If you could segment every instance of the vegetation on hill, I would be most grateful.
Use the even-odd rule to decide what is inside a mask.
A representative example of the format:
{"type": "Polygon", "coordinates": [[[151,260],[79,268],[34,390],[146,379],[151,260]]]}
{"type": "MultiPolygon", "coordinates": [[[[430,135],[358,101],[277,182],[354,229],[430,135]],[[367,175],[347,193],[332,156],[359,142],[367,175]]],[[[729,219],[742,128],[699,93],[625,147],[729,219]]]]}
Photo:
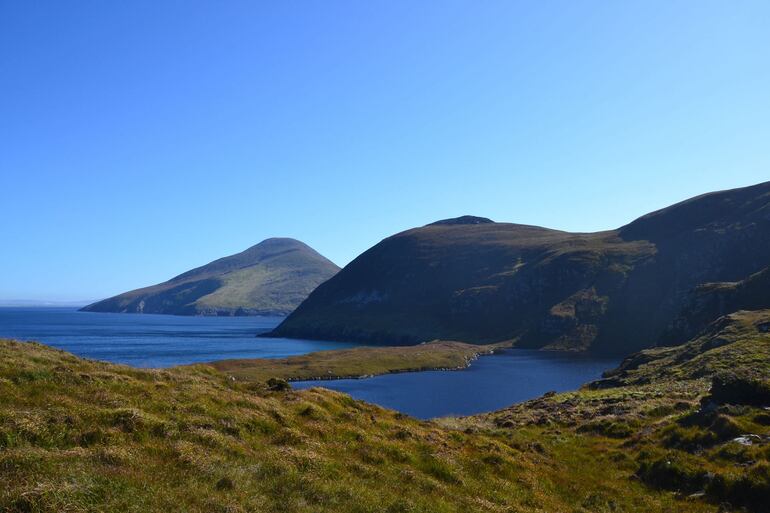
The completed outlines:
{"type": "Polygon", "coordinates": [[[544,440],[583,438],[589,438],[632,479],[638,479],[652,488],[673,491],[688,501],[697,500],[721,506],[720,511],[732,511],[741,508],[764,513],[770,500],[770,310],[738,312],[718,320],[694,340],[677,347],[649,349],[628,357],[617,369],[607,373],[604,378],[575,392],[552,394],[499,411],[465,419],[445,419],[444,424],[516,438],[523,431],[537,431],[544,440]]]}
{"type": "Polygon", "coordinates": [[[619,229],[597,233],[570,233],[467,216],[435,223],[389,237],[358,257],[337,275],[317,288],[273,333],[277,336],[347,340],[366,343],[409,344],[436,339],[483,343],[517,339],[520,346],[581,350],[625,354],[663,342],[686,339],[718,316],[733,310],[721,308],[721,296],[710,306],[693,308],[705,288],[717,283],[747,282],[730,301],[742,308],[770,307],[768,287],[750,287],[751,276],[765,269],[770,261],[770,181],[756,186],[704,195],[653,213],[619,229]]]}
{"type": "Polygon", "coordinates": [[[735,313],[711,325],[705,333],[681,347],[650,349],[631,356],[602,379],[576,392],[553,394],[486,415],[424,422],[321,388],[302,391],[229,377],[206,365],[149,371],[85,360],[35,343],[0,341],[0,510],[11,512],[47,511],[330,512],[692,512],[765,511],[770,497],[770,311],[735,313]]]}
{"type": "Polygon", "coordinates": [[[491,353],[507,344],[498,344],[485,346],[448,341],[433,341],[415,346],[371,347],[323,351],[285,358],[221,360],[208,364],[216,369],[240,381],[265,382],[272,378],[290,381],[317,379],[356,378],[388,373],[443,369],[457,369],[467,367],[478,355],[491,353]]]}
{"type": "Polygon", "coordinates": [[[158,313],[182,315],[286,315],[305,299],[315,287],[335,274],[339,269],[336,265],[300,241],[287,238],[273,238],[264,241],[240,253],[220,259],[182,274],[164,283],[128,292],[87,306],[83,311],[130,313],[158,313]]]}
{"type": "Polygon", "coordinates": [[[721,316],[740,310],[756,310],[770,308],[770,267],[766,267],[760,271],[749,276],[742,280],[730,282],[706,283],[697,287],[690,295],[680,315],[675,319],[670,328],[663,336],[664,342],[674,342],[688,339],[695,335],[713,320],[721,316]]]}
{"type": "Polygon", "coordinates": [[[157,511],[394,512],[611,511],[594,507],[609,497],[621,511],[710,511],[706,504],[678,502],[669,492],[654,492],[616,470],[588,472],[606,466],[605,460],[587,461],[596,447],[578,440],[574,446],[584,456],[562,459],[532,433],[523,432],[511,438],[446,429],[373,406],[324,389],[304,391],[274,391],[255,383],[239,383],[206,366],[158,370],[144,370],[84,360],[37,344],[0,341],[0,510],[11,512],[46,511],[157,511]]]}

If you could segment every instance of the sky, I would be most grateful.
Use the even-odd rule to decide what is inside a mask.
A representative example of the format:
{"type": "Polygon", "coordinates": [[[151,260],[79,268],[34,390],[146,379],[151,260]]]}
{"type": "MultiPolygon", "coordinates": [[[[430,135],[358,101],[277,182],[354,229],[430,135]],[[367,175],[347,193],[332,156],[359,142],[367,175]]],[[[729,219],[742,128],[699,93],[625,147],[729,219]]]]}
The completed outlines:
{"type": "Polygon", "coordinates": [[[0,299],[91,300],[152,284],[275,236],[299,238],[341,266],[390,234],[441,219],[467,214],[573,231],[593,231],[620,227],[642,214],[704,192],[748,185],[770,180],[770,1],[424,1],[141,1],[121,2],[0,0],[0,268],[0,299]]]}

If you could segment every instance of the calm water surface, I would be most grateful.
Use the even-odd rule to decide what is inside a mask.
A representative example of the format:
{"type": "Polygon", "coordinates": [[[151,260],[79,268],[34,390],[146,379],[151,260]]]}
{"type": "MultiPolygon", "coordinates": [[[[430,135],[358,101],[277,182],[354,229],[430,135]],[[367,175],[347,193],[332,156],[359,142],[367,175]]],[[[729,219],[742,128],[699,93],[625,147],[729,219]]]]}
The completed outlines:
{"type": "Polygon", "coordinates": [[[232,358],[269,358],[290,356],[321,350],[353,347],[350,343],[284,339],[256,338],[256,334],[271,330],[281,321],[281,317],[195,317],[162,315],[122,314],[79,312],[73,308],[0,308],[0,337],[38,341],[73,353],[79,356],[142,367],[163,367],[232,358]]]}
{"type": "MultiPolygon", "coordinates": [[[[162,367],[231,358],[271,358],[303,354],[314,351],[352,347],[350,343],[287,339],[263,339],[254,336],[276,326],[282,318],[254,317],[197,317],[79,312],[72,308],[0,308],[0,337],[39,341],[84,357],[143,367],[162,367]]],[[[509,350],[492,356],[481,357],[467,369],[456,371],[435,371],[383,375],[365,379],[296,382],[293,386],[300,389],[321,386],[347,393],[356,398],[401,411],[420,418],[429,418],[448,415],[464,415],[490,411],[539,396],[550,390],[563,391],[577,388],[618,363],[618,359],[601,359],[582,357],[572,354],[519,350],[509,350]]]]}
{"type": "Polygon", "coordinates": [[[565,391],[575,389],[587,382],[600,377],[601,373],[617,365],[620,360],[578,356],[573,354],[514,349],[478,358],[469,368],[456,371],[432,371],[383,375],[364,379],[349,379],[329,381],[308,381],[292,383],[293,387],[301,389],[320,386],[347,393],[356,398],[406,413],[419,418],[430,418],[452,415],[467,415],[500,409],[509,405],[537,397],[548,391],[565,391]]]}

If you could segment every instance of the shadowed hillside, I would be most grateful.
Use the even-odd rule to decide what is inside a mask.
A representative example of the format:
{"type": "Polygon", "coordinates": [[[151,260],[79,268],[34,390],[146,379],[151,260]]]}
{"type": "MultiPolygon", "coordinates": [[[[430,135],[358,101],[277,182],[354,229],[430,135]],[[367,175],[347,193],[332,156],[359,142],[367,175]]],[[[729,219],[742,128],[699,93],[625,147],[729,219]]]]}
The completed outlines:
{"type": "MultiPolygon", "coordinates": [[[[279,336],[337,339],[384,344],[410,344],[438,338],[483,343],[517,339],[520,346],[626,353],[654,344],[686,315],[698,287],[708,283],[741,281],[765,268],[770,260],[770,182],[750,187],[703,195],[643,217],[620,229],[596,233],[569,233],[538,227],[496,222],[470,216],[438,222],[389,237],[358,257],[336,276],[318,288],[272,334],[279,336]]],[[[701,326],[725,311],[714,309],[691,324],[701,326]]],[[[766,287],[758,291],[760,304],[768,294],[766,287]]]]}
{"type": "Polygon", "coordinates": [[[157,313],[183,315],[285,315],[292,311],[316,286],[335,274],[339,269],[336,265],[300,241],[287,238],[273,238],[264,241],[240,253],[220,259],[182,274],[164,283],[128,292],[87,306],[82,310],[96,312],[143,313],[157,313]]]}

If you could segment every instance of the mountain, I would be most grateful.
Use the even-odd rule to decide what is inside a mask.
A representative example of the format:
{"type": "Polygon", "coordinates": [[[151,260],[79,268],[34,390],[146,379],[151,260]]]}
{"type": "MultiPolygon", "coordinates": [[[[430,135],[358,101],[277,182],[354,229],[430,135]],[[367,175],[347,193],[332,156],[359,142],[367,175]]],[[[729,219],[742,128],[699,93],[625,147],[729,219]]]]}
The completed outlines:
{"type": "Polygon", "coordinates": [[[755,186],[703,195],[652,213],[618,229],[595,233],[571,233],[533,226],[493,222],[488,219],[469,216],[434,223],[390,236],[358,257],[333,278],[319,287],[270,335],[277,336],[336,339],[385,344],[410,344],[438,338],[480,343],[516,339],[519,346],[554,349],[587,350],[604,353],[626,353],[669,341],[672,333],[690,335],[727,310],[719,307],[693,308],[705,287],[737,288],[735,305],[756,308],[770,305],[770,288],[738,285],[770,265],[770,181],[755,186]],[[751,301],[742,297],[753,291],[751,301]]]}
{"type": "Polygon", "coordinates": [[[288,238],[270,238],[240,253],[222,258],[182,274],[164,283],[131,291],[87,306],[82,311],[132,313],[155,313],[185,315],[285,315],[292,311],[314,288],[334,275],[339,269],[336,265],[302,242],[288,238]]]}

